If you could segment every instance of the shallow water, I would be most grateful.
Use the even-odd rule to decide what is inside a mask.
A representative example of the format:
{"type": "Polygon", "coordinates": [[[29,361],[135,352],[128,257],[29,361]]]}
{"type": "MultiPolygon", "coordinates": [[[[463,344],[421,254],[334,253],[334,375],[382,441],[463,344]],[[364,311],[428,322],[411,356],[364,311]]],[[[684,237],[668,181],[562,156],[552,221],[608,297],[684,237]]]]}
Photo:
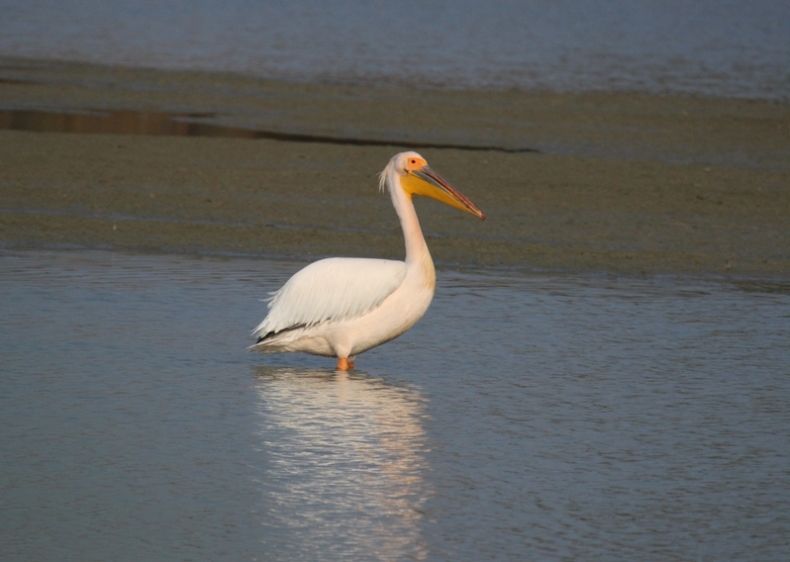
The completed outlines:
{"type": "Polygon", "coordinates": [[[346,375],[333,372],[330,360],[302,355],[260,356],[244,352],[248,333],[265,312],[261,299],[301,266],[295,263],[90,252],[35,251],[0,254],[3,321],[0,325],[0,481],[0,560],[348,560],[787,560],[790,545],[790,287],[786,283],[439,271],[438,293],[428,314],[410,333],[357,359],[358,370],[346,375]]]}
{"type": "Polygon", "coordinates": [[[619,90],[786,99],[790,94],[790,4],[780,0],[665,0],[647,3],[612,0],[580,2],[445,1],[367,2],[297,0],[287,3],[206,0],[162,3],[139,0],[116,3],[100,1],[6,0],[0,8],[0,51],[2,55],[174,69],[196,69],[239,72],[262,77],[312,82],[377,83],[449,87],[543,89],[558,91],[619,90]]]}

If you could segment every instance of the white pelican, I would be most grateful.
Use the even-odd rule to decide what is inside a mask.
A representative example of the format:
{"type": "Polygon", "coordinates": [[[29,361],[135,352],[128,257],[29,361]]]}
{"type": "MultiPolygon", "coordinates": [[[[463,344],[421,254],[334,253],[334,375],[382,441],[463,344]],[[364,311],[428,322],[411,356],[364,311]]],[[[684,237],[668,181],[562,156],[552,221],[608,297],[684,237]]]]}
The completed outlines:
{"type": "Polygon", "coordinates": [[[338,358],[337,368],[344,371],[354,367],[354,359],[358,354],[391,340],[407,331],[424,315],[433,297],[436,279],[434,266],[420,226],[412,200],[413,195],[428,196],[485,220],[485,214],[468,199],[428,166],[426,160],[414,151],[395,154],[380,175],[380,190],[388,189],[404,234],[406,250],[405,261],[355,258],[327,258],[308,265],[293,276],[270,300],[268,316],[251,332],[257,343],[249,348],[263,353],[286,352],[303,352],[338,358]]]}

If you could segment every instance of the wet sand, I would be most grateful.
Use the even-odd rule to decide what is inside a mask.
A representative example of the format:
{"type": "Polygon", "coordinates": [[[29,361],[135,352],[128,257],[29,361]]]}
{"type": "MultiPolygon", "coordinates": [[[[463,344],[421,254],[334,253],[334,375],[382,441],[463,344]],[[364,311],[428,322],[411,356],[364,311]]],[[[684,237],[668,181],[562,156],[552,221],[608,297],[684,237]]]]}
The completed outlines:
{"type": "MultiPolygon", "coordinates": [[[[329,255],[402,257],[402,237],[388,198],[377,191],[377,173],[403,145],[464,146],[420,150],[430,163],[487,212],[485,223],[429,200],[416,202],[434,259],[443,265],[512,267],[550,270],[790,276],[790,106],[777,102],[596,93],[573,94],[379,89],[358,86],[279,83],[234,75],[140,70],[0,58],[0,109],[62,111],[115,110],[125,134],[43,132],[13,119],[13,111],[0,118],[0,239],[2,247],[84,247],[310,258],[329,255]],[[278,134],[281,139],[201,136],[198,128],[242,128],[278,134]],[[163,130],[167,112],[191,123],[195,132],[163,130]]],[[[80,120],[65,116],[63,127],[79,132],[80,120]]]]}

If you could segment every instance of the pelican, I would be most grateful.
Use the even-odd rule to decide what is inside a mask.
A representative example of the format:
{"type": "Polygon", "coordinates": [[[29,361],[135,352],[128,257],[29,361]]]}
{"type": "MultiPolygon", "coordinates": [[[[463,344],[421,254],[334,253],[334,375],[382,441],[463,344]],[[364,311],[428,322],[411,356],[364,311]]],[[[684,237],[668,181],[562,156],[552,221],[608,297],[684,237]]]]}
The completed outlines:
{"type": "Polygon", "coordinates": [[[485,220],[485,215],[477,206],[428,166],[426,160],[416,152],[405,152],[394,155],[380,175],[380,191],[388,190],[403,231],[405,242],[405,261],[356,258],[328,258],[312,263],[293,275],[269,300],[267,317],[251,332],[257,343],[248,349],[264,353],[303,352],[337,358],[337,369],[344,371],[354,368],[354,358],[361,353],[395,338],[407,331],[424,315],[433,297],[436,281],[435,268],[425,241],[412,200],[413,195],[427,196],[485,220]]]}

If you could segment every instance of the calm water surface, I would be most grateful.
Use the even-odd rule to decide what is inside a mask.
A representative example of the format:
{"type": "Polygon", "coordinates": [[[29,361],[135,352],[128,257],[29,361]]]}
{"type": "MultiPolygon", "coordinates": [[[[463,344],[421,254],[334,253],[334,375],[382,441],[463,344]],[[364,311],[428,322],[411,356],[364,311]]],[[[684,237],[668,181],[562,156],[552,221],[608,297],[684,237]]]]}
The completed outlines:
{"type": "Polygon", "coordinates": [[[247,0],[200,0],[175,2],[79,0],[4,0],[0,6],[0,55],[162,68],[231,71],[285,80],[399,84],[434,87],[547,89],[557,91],[624,90],[781,99],[790,98],[790,4],[785,0],[661,0],[640,3],[626,0],[554,1],[471,0],[331,1],[251,2],[247,0]]]}
{"type": "Polygon", "coordinates": [[[264,315],[263,298],[302,265],[293,263],[90,252],[5,252],[0,255],[0,280],[3,321],[0,325],[0,560],[188,560],[787,560],[790,550],[790,290],[788,284],[679,279],[441,272],[437,295],[429,314],[408,335],[359,357],[357,372],[334,373],[330,360],[301,355],[259,356],[245,352],[248,332],[264,315]]]}

